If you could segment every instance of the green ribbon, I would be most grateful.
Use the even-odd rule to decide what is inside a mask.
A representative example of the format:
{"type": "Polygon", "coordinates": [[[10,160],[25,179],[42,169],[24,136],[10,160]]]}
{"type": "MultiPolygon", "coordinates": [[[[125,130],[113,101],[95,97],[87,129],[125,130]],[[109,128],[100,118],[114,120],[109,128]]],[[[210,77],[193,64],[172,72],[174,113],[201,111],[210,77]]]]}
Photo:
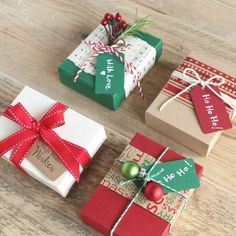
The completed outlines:
{"type": "MultiPolygon", "coordinates": [[[[121,186],[122,185],[126,184],[132,181],[142,180],[143,182],[138,191],[127,206],[112,228],[110,232],[110,236],[114,236],[113,235],[119,224],[128,211],[139,195],[146,186],[149,181],[152,181],[157,183],[181,196],[184,198],[184,205],[181,209],[180,214],[181,214],[187,203],[188,198],[181,193],[157,180],[156,180],[152,178],[158,174],[156,173],[150,176],[150,174],[157,164],[159,164],[159,163],[161,159],[166,153],[169,149],[169,147],[166,147],[165,149],[158,158],[152,166],[145,174],[143,177],[138,177],[134,179],[130,180],[125,180],[120,182],[121,186]]],[[[123,161],[118,159],[116,161],[123,163],[123,161]]],[[[173,217],[170,222],[170,223],[173,221],[174,217],[173,217]]]]}

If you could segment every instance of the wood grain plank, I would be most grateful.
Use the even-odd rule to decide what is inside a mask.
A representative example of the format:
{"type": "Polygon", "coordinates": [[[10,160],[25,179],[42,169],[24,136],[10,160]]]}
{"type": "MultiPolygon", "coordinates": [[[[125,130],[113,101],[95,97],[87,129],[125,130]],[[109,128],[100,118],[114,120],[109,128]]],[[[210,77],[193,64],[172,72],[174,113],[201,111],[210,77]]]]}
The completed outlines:
{"type": "Polygon", "coordinates": [[[141,132],[158,141],[187,156],[191,156],[205,167],[204,177],[201,188],[197,191],[183,215],[176,224],[171,235],[236,235],[235,210],[234,200],[236,191],[235,174],[236,133],[234,120],[234,128],[224,133],[208,158],[201,158],[150,128],[144,124],[144,112],[159,92],[173,71],[185,55],[196,49],[207,52],[211,56],[217,57],[223,63],[236,63],[236,48],[229,38],[234,36],[233,24],[228,25],[228,15],[233,20],[236,16],[232,14],[235,8],[235,2],[230,0],[214,1],[194,1],[195,10],[186,11],[187,1],[156,1],[118,1],[88,1],[44,0],[36,1],[22,0],[18,1],[6,0],[0,2],[0,73],[0,109],[3,110],[13,99],[24,85],[26,84],[68,105],[83,114],[105,125],[109,138],[97,154],[86,172],[84,173],[80,184],[74,186],[68,198],[64,199],[32,178],[24,175],[0,159],[0,235],[98,235],[95,231],[84,225],[79,218],[79,211],[97,186],[112,164],[114,159],[123,149],[135,132],[141,132]],[[146,76],[143,85],[146,97],[145,101],[140,100],[137,91],[130,96],[116,112],[112,112],[89,99],[66,87],[60,83],[57,77],[57,66],[80,42],[97,25],[105,11],[120,11],[131,22],[134,18],[136,6],[140,16],[151,15],[157,23],[156,27],[147,27],[147,31],[165,40],[164,51],[160,61],[146,76]],[[221,17],[221,21],[216,24],[214,18],[209,19],[208,13],[217,12],[221,17]],[[222,32],[218,32],[219,28],[223,28],[222,32]],[[47,224],[42,223],[47,218],[47,224]],[[162,2],[163,8],[158,7],[162,2]],[[181,17],[177,14],[179,9],[181,17]],[[199,20],[197,16],[203,16],[199,20]]]}
{"type": "Polygon", "coordinates": [[[135,0],[133,1],[144,6],[147,6],[154,10],[158,12],[175,18],[182,21],[186,24],[190,25],[201,30],[220,38],[236,46],[236,37],[235,26],[234,22],[236,21],[236,5],[235,1],[220,0],[202,0],[192,1],[184,0],[180,1],[176,0],[148,0],[150,1],[142,0],[135,0]]]}

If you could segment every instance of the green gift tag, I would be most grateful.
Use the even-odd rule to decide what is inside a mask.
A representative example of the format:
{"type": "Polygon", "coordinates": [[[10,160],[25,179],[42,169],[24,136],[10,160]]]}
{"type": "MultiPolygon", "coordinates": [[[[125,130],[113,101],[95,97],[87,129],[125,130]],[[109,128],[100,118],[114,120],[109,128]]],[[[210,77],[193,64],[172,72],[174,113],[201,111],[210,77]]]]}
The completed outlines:
{"type": "MultiPolygon", "coordinates": [[[[161,162],[155,166],[155,168],[151,171],[150,175],[151,179],[153,179],[160,182],[160,184],[163,184],[179,192],[179,191],[191,189],[196,188],[198,188],[200,185],[193,159],[185,159],[181,160],[166,162],[161,162]]],[[[165,193],[172,192],[174,192],[172,190],[165,187],[163,187],[165,193]]]]}
{"type": "MultiPolygon", "coordinates": [[[[97,56],[96,59],[96,72],[95,89],[95,93],[98,94],[113,94],[118,93],[124,90],[124,65],[116,55],[112,53],[104,53],[102,54],[97,56]]],[[[120,54],[123,56],[124,58],[124,54],[120,54]]]]}

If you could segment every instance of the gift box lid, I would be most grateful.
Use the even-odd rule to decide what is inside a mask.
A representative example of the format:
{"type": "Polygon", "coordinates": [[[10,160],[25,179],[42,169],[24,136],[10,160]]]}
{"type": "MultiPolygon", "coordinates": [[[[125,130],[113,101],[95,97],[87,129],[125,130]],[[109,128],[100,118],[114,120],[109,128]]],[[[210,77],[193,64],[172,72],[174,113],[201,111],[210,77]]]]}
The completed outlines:
{"type": "MultiPolygon", "coordinates": [[[[83,222],[89,225],[105,235],[109,235],[110,231],[117,220],[129,203],[129,200],[118,194],[112,191],[100,184],[94,193],[81,211],[81,218],[83,222]]],[[[153,235],[153,231],[157,236],[164,236],[168,234],[170,225],[168,222],[158,217],[135,204],[133,204],[128,211],[120,223],[115,232],[114,235],[119,236],[126,235],[124,236],[139,235],[153,235]]],[[[138,133],[137,133],[130,142],[129,144],[154,157],[158,157],[165,148],[164,146],[138,133]]],[[[169,149],[168,154],[166,154],[161,161],[166,162],[175,160],[184,159],[184,157],[169,149]]],[[[196,170],[199,178],[201,177],[203,169],[199,164],[195,164],[196,170]]]]}
{"type": "MultiPolygon", "coordinates": [[[[171,77],[171,82],[169,81],[161,91],[160,93],[149,107],[145,113],[145,122],[150,126],[177,142],[189,148],[199,154],[205,156],[207,156],[220,136],[221,131],[213,133],[204,134],[201,129],[194,109],[191,103],[191,101],[188,103],[179,99],[175,99],[172,101],[160,112],[160,108],[162,104],[175,94],[174,89],[177,90],[182,86],[175,83],[173,79],[175,77],[171,77]]],[[[180,69],[188,65],[190,68],[194,68],[198,71],[190,60],[195,59],[198,67],[199,66],[206,71],[213,70],[205,73],[215,73],[224,74],[222,71],[229,73],[235,77],[236,73],[235,67],[231,64],[224,64],[221,58],[213,58],[201,52],[192,52],[183,63],[178,68],[180,69]],[[208,69],[207,66],[211,66],[208,69]]],[[[189,93],[182,95],[183,100],[189,100],[189,93]],[[186,99],[183,97],[186,96],[186,99]]],[[[231,82],[231,92],[235,87],[231,82]]],[[[226,77],[230,75],[225,74],[226,77]]]]}

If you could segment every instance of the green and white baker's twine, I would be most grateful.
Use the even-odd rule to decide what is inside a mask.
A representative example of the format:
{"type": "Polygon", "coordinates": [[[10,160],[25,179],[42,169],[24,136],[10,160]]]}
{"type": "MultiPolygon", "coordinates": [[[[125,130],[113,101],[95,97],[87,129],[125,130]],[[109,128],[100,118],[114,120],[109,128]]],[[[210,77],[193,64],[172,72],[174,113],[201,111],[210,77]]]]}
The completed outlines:
{"type": "MultiPolygon", "coordinates": [[[[179,192],[172,188],[166,185],[159,181],[154,180],[150,174],[157,164],[159,164],[159,163],[161,159],[166,153],[169,149],[167,146],[165,149],[158,158],[149,170],[145,173],[144,177],[138,177],[134,179],[130,180],[125,180],[120,182],[121,185],[123,185],[135,180],[143,180],[143,184],[141,186],[138,191],[127,206],[112,228],[110,232],[110,236],[114,236],[113,235],[119,224],[128,211],[132,205],[137,199],[139,195],[142,191],[143,189],[149,181],[152,181],[157,183],[183,197],[184,199],[184,205],[181,209],[180,213],[182,213],[182,212],[185,207],[187,203],[188,198],[180,192],[179,192]]],[[[117,161],[122,163],[124,162],[118,159],[117,160],[117,161]]],[[[171,223],[173,221],[174,217],[169,222],[171,223]]],[[[160,173],[156,173],[155,176],[156,176],[160,173]]]]}

